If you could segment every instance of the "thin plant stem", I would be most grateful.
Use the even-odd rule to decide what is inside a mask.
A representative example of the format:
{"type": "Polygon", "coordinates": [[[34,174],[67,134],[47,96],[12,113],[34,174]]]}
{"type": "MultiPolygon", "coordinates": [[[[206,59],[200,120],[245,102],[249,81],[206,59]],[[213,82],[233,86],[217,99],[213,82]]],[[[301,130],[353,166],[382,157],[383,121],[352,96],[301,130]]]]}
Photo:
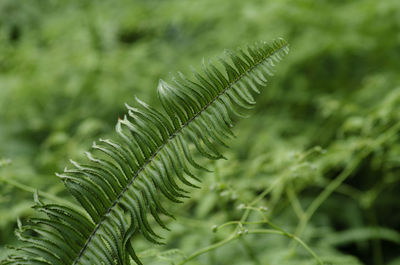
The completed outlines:
{"type": "MultiPolygon", "coordinates": [[[[306,227],[308,222],[317,210],[334,191],[351,175],[358,166],[360,162],[372,152],[378,146],[385,142],[392,137],[396,136],[396,134],[400,127],[400,122],[394,125],[382,135],[376,139],[376,141],[372,142],[363,149],[359,153],[348,165],[337,178],[330,182],[328,185],[311,204],[307,209],[305,213],[301,219],[295,233],[296,236],[300,236],[306,227]]],[[[292,247],[295,247],[294,243],[292,247]]]]}
{"type": "Polygon", "coordinates": [[[67,200],[60,198],[49,193],[43,191],[39,191],[39,190],[16,181],[11,179],[8,179],[2,176],[0,176],[0,182],[2,182],[29,193],[33,194],[37,193],[42,197],[50,200],[50,201],[59,203],[59,204],[71,207],[80,212],[83,213],[81,209],[76,205],[67,200]]]}
{"type": "Polygon", "coordinates": [[[250,234],[276,234],[285,236],[290,238],[294,240],[300,244],[317,262],[318,264],[323,265],[324,263],[322,261],[315,253],[306,243],[296,236],[285,232],[271,229],[254,229],[247,232],[250,234]]]}
{"type": "Polygon", "coordinates": [[[308,222],[317,210],[328,197],[342,184],[345,179],[347,179],[359,164],[359,163],[362,158],[358,156],[358,159],[354,159],[342,173],[327,186],[317,197],[311,204],[307,209],[305,213],[301,216],[300,221],[295,233],[296,236],[301,236],[308,222]]]}
{"type": "Polygon", "coordinates": [[[240,236],[235,233],[233,233],[228,237],[223,240],[211,245],[197,251],[191,255],[186,259],[177,265],[182,265],[205,253],[209,252],[222,246],[238,238],[240,236]]]}
{"type": "MultiPolygon", "coordinates": [[[[269,234],[282,235],[292,239],[299,243],[317,262],[318,264],[323,265],[322,261],[309,246],[305,243],[299,238],[293,235],[283,231],[272,229],[251,229],[246,232],[246,234],[269,234]]],[[[223,240],[211,245],[197,251],[191,255],[186,259],[177,265],[182,265],[205,253],[212,251],[220,247],[225,245],[230,242],[235,240],[242,236],[243,236],[243,234],[239,234],[235,232],[230,235],[230,236],[223,240]]]]}
{"type": "Polygon", "coordinates": [[[304,215],[305,213],[295,192],[294,190],[293,183],[290,181],[289,180],[286,190],[287,194],[291,205],[295,213],[298,217],[300,220],[304,215]]]}

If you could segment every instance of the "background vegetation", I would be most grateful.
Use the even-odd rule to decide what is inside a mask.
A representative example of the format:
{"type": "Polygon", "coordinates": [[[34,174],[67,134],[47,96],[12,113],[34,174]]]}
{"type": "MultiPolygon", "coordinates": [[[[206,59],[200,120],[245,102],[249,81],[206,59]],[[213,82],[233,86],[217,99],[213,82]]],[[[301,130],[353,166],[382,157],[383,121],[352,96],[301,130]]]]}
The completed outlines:
{"type": "MultiPolygon", "coordinates": [[[[251,117],[237,124],[235,130],[237,137],[225,153],[229,160],[214,163],[215,172],[201,175],[204,184],[181,206],[172,205],[171,210],[178,219],[170,223],[171,232],[164,233],[166,246],[153,246],[138,237],[135,245],[145,264],[177,264],[197,251],[229,237],[234,225],[212,230],[213,226],[240,219],[245,212],[249,213],[248,221],[265,223],[258,225],[245,225],[243,232],[249,227],[268,228],[265,219],[299,237],[327,264],[400,264],[400,2],[396,0],[315,1],[309,0],[287,1],[230,0],[169,1],[27,1],[1,0],[0,8],[0,260],[7,255],[6,245],[16,244],[13,233],[17,217],[24,219],[35,214],[32,210],[32,193],[37,189],[44,199],[71,200],[53,172],[60,172],[71,158],[78,160],[97,137],[112,136],[117,118],[125,113],[123,102],[134,105],[134,95],[153,105],[159,104],[156,98],[156,87],[159,78],[168,79],[169,73],[179,71],[190,73],[190,65],[199,66],[202,57],[219,56],[224,48],[234,48],[258,41],[282,37],[291,42],[291,53],[281,64],[269,87],[259,96],[257,106],[251,117]],[[266,195],[250,207],[251,202],[260,194],[266,195]]],[[[249,234],[190,260],[186,264],[316,264],[315,259],[300,245],[283,235],[249,234]]]]}

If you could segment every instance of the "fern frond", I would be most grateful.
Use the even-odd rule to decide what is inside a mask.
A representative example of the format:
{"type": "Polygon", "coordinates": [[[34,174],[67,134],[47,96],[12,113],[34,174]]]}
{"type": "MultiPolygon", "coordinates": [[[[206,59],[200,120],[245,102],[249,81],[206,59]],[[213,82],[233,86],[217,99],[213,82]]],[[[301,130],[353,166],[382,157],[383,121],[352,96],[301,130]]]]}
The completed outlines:
{"type": "Polygon", "coordinates": [[[116,128],[118,140],[101,139],[93,144],[93,153],[87,153],[88,161],[82,164],[71,160],[72,168],[66,168],[62,174],[57,174],[64,182],[66,187],[84,209],[87,215],[59,205],[38,203],[35,207],[38,211],[45,213],[48,217],[29,220],[25,226],[19,228],[17,235],[26,244],[0,264],[52,264],[56,265],[129,264],[131,257],[137,264],[141,264],[131,245],[133,234],[140,233],[151,242],[159,244],[161,239],[153,230],[148,221],[150,215],[161,227],[168,229],[160,217],[159,213],[173,217],[160,203],[160,194],[172,201],[178,203],[188,196],[186,187],[198,187],[199,180],[192,172],[194,168],[207,170],[196,161],[187,143],[192,143],[201,155],[212,160],[224,158],[217,146],[227,146],[226,140],[233,137],[232,126],[234,116],[242,117],[243,110],[252,108],[255,104],[253,93],[259,93],[273,72],[273,67],[288,51],[288,44],[283,40],[277,40],[270,44],[262,43],[243,51],[225,53],[225,58],[219,60],[225,72],[221,71],[214,63],[203,61],[203,73],[194,72],[194,80],[190,79],[180,73],[173,79],[173,85],[160,80],[158,88],[158,95],[163,108],[163,113],[137,99],[138,107],[127,106],[128,113],[123,119],[119,119],[116,128]],[[32,237],[28,234],[35,231],[39,236],[32,237]]]}

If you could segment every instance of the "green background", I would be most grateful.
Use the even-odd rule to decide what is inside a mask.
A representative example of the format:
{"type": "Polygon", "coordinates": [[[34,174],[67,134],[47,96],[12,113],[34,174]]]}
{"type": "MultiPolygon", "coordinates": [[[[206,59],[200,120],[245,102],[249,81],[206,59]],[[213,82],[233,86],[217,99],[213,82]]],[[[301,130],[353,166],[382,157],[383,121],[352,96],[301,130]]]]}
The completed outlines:
{"type": "MultiPolygon", "coordinates": [[[[180,1],[175,0],[98,1],[0,0],[0,259],[7,255],[6,245],[17,244],[13,231],[18,217],[24,219],[33,215],[33,191],[72,201],[53,172],[61,172],[70,159],[79,160],[97,137],[113,137],[114,123],[125,114],[124,102],[134,106],[134,95],[157,107],[156,87],[159,79],[170,80],[170,74],[179,71],[190,74],[191,66],[198,70],[202,58],[223,56],[223,50],[244,47],[257,41],[282,37],[290,43],[291,53],[278,65],[276,74],[259,97],[250,118],[240,121],[235,128],[237,138],[231,142],[232,148],[224,151],[228,159],[208,165],[216,170],[212,174],[199,173],[203,181],[202,189],[192,191],[192,197],[182,205],[167,205],[177,217],[176,221],[169,220],[172,232],[162,232],[167,245],[155,246],[138,237],[134,242],[145,264],[174,264],[196,251],[228,236],[230,227],[213,234],[211,226],[240,218],[243,212],[237,205],[245,204],[273,184],[273,190],[257,205],[268,207],[266,213],[271,221],[293,234],[307,209],[320,194],[328,191],[332,181],[344,178],[317,208],[299,236],[328,264],[400,264],[400,144],[399,140],[400,100],[400,1],[396,0],[330,0],[269,1],[243,0],[220,1],[214,0],[180,1]]],[[[286,237],[271,235],[247,235],[241,239],[198,257],[187,264],[316,264],[309,254],[286,237]]],[[[250,218],[259,220],[255,211],[250,218]]]]}

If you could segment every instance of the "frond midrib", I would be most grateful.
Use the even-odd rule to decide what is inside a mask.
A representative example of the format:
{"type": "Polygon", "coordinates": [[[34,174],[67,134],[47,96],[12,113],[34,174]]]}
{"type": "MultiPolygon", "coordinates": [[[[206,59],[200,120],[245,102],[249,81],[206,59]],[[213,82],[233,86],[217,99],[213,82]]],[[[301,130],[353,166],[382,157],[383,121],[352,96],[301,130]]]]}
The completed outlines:
{"type": "Polygon", "coordinates": [[[178,134],[190,124],[205,111],[218,99],[225,94],[227,90],[231,88],[240,80],[247,74],[251,72],[259,65],[266,60],[285,48],[289,44],[285,43],[279,47],[269,54],[262,58],[247,70],[241,74],[234,80],[227,85],[221,92],[187,121],[178,129],[168,137],[137,171],[130,181],[120,193],[102,217],[95,227],[93,231],[90,235],[79,253],[76,259],[74,260],[73,265],[77,264],[87,248],[91,241],[98,231],[103,223],[107,218],[108,215],[120,201],[121,199],[131,186],[140,173],[147,167],[168,143],[174,139],[178,134]]]}

